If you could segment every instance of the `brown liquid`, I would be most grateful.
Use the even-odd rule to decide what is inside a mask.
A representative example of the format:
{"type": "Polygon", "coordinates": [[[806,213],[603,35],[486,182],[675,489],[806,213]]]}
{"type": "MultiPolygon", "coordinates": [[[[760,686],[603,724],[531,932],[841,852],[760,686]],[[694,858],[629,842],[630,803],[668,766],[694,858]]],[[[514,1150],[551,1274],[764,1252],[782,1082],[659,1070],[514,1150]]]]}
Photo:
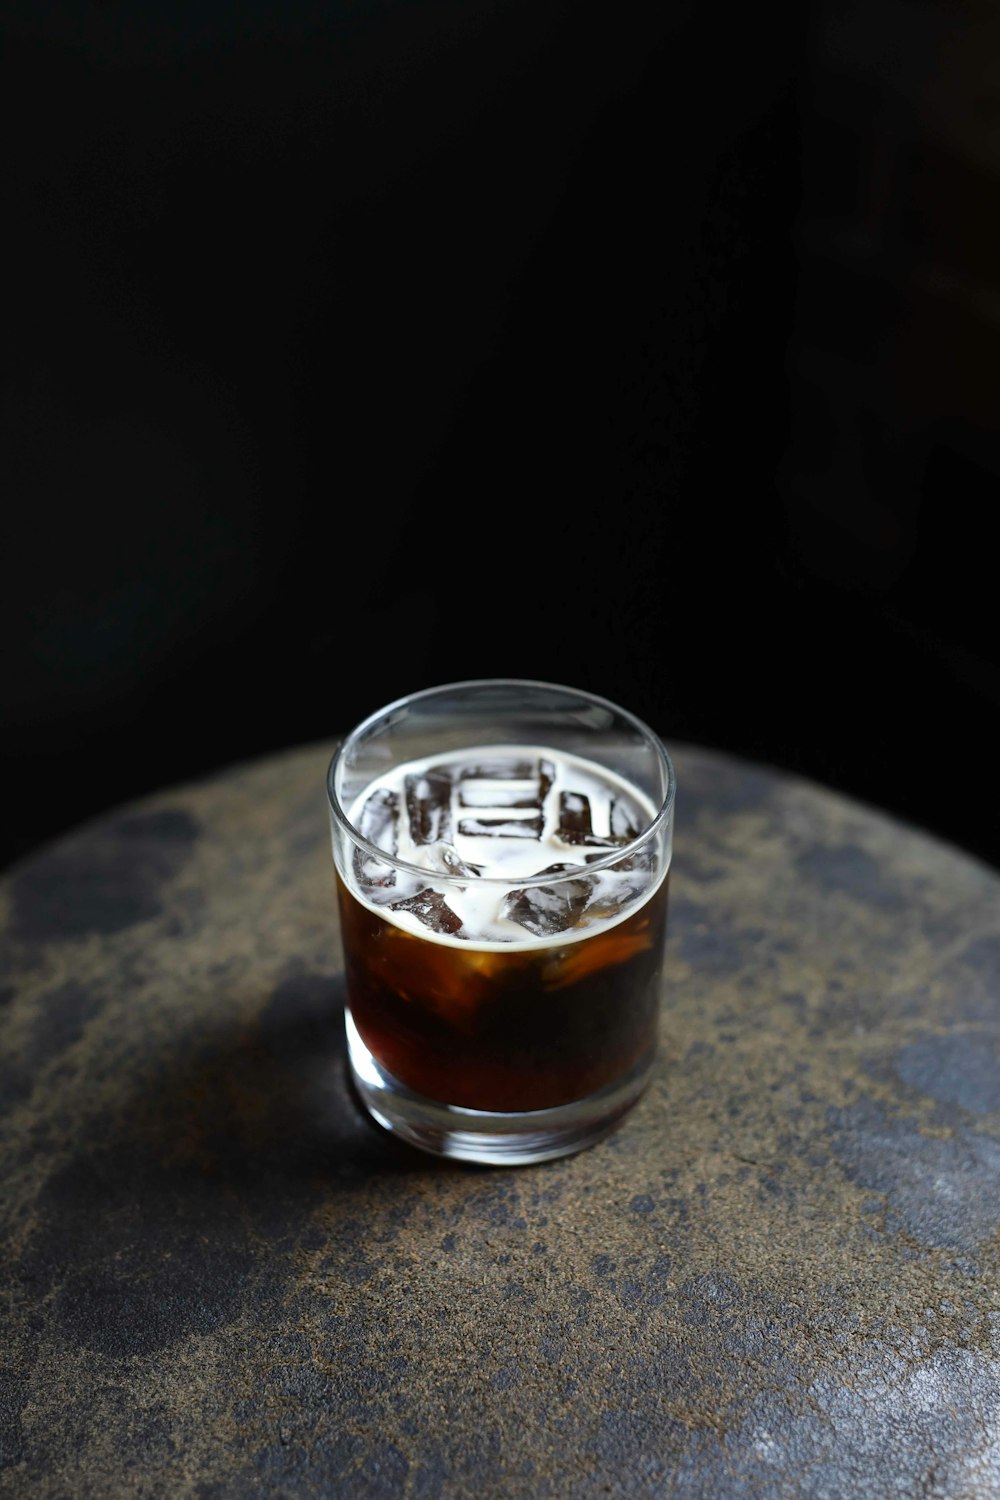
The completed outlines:
{"type": "Polygon", "coordinates": [[[668,877],[645,904],[621,922],[565,944],[505,951],[446,944],[403,930],[357,900],[336,875],[350,1011],[361,1038],[379,1063],[409,1088],[438,1101],[481,1110],[505,1112],[542,1109],[577,1101],[618,1080],[655,1047],[668,898],[668,877]]]}

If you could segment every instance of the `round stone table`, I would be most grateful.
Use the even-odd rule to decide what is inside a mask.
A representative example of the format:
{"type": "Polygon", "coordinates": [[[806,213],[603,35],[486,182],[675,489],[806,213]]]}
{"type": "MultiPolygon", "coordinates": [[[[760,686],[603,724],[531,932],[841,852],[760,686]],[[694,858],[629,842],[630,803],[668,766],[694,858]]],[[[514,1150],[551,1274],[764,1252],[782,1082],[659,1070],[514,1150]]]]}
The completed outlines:
{"type": "Polygon", "coordinates": [[[0,1229],[0,1493],[20,1497],[328,1497],[362,1500],[792,1497],[991,1497],[1000,1491],[1000,878],[968,856],[813,785],[693,747],[674,747],[679,789],[661,1056],[650,1091],[612,1137],[573,1158],[514,1170],[453,1165],[400,1146],[362,1116],[345,1079],[340,962],[323,781],[331,747],[318,744],[168,791],[88,825],[16,866],[0,884],[0,1229]]]}

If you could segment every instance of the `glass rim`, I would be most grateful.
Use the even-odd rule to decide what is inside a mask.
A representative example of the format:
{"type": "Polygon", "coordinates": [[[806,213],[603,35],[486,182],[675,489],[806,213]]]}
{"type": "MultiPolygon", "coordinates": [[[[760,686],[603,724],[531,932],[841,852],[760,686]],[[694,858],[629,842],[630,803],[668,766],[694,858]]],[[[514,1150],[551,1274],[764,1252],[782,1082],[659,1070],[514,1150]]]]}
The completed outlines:
{"type": "Polygon", "coordinates": [[[588,690],[546,680],[495,677],[467,679],[436,685],[406,694],[378,708],[348,731],[335,746],[327,770],[326,789],[330,809],[345,833],[356,846],[392,868],[432,880],[435,885],[468,886],[471,877],[427,869],[393,855],[369,841],[349,819],[336,791],[335,780],[340,764],[351,746],[377,721],[389,714],[424,699],[455,691],[491,687],[542,689],[575,695],[610,711],[632,725],[649,743],[665,772],[666,790],[662,803],[648,826],[634,839],[609,851],[606,855],[562,872],[521,877],[501,876],[476,876],[476,884],[518,888],[544,885],[549,886],[580,877],[581,873],[596,873],[613,867],[649,843],[660,831],[670,814],[675,800],[676,776],[671,756],[661,738],[645,721],[615,702],[588,690]]]}

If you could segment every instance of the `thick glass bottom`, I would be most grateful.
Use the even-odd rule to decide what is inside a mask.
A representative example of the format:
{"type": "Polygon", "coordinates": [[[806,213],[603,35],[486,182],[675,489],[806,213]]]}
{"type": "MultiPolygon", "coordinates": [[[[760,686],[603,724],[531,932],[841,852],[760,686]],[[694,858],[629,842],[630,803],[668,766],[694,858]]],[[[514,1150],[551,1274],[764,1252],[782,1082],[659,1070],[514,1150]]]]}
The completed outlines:
{"type": "Polygon", "coordinates": [[[416,1093],[388,1072],[365,1046],[347,1008],[345,1017],[349,1061],[354,1087],[372,1118],[395,1136],[433,1155],[480,1164],[501,1166],[528,1165],[575,1153],[606,1137],[637,1102],[649,1080],[654,1058],[651,1050],[619,1081],[584,1099],[553,1108],[513,1113],[490,1112],[443,1104],[416,1093]]]}

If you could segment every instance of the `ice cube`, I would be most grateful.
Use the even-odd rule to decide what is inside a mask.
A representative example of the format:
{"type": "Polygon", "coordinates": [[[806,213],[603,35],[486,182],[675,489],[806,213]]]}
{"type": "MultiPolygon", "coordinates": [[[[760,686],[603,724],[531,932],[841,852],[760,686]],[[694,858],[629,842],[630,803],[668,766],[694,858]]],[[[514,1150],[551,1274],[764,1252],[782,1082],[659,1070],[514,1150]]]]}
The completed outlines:
{"type": "Polygon", "coordinates": [[[540,813],[554,780],[555,768],[551,761],[542,758],[535,762],[509,760],[486,761],[468,764],[460,769],[459,806],[469,809],[497,810],[508,809],[537,809],[540,813]]]}
{"type": "Polygon", "coordinates": [[[649,842],[625,857],[614,866],[614,870],[645,872],[648,878],[649,873],[653,870],[656,860],[656,851],[653,843],[649,842]]]}
{"type": "Polygon", "coordinates": [[[538,817],[509,819],[497,818],[464,818],[459,821],[458,830],[459,834],[466,837],[484,837],[515,838],[540,840],[545,822],[540,814],[538,817]]]}
{"type": "Polygon", "coordinates": [[[415,844],[420,845],[442,841],[449,842],[451,838],[451,801],[452,779],[450,771],[435,767],[421,774],[410,774],[405,777],[404,788],[411,836],[415,844]]]}
{"type": "Polygon", "coordinates": [[[464,763],[458,770],[459,781],[480,780],[533,780],[537,774],[537,764],[532,761],[499,758],[495,760],[464,763]]]}
{"type": "Polygon", "coordinates": [[[610,810],[610,832],[613,837],[630,841],[638,836],[646,822],[629,799],[623,796],[616,796],[611,799],[610,810]]]}
{"type": "Polygon", "coordinates": [[[510,892],[504,901],[501,911],[502,916],[517,923],[536,935],[545,936],[568,930],[575,926],[586,909],[592,893],[592,885],[589,877],[562,881],[548,886],[531,886],[510,892]]]}
{"type": "Polygon", "coordinates": [[[399,806],[398,793],[386,788],[380,788],[371,794],[365,801],[359,820],[359,831],[371,843],[394,856],[398,850],[398,835],[397,822],[399,806]]]}
{"type": "MultiPolygon", "coordinates": [[[[359,830],[367,840],[392,855],[396,855],[398,847],[398,825],[399,797],[395,791],[382,788],[372,793],[366,800],[358,820],[359,830]]],[[[391,888],[395,883],[396,876],[392,865],[359,848],[355,848],[353,858],[354,871],[359,883],[368,890],[391,888]]]]}
{"type": "Polygon", "coordinates": [[[585,839],[593,835],[590,801],[586,795],[571,791],[562,791],[559,797],[559,813],[558,834],[563,841],[569,843],[583,843],[585,839]]]}
{"type": "Polygon", "coordinates": [[[590,877],[591,893],[586,912],[587,921],[610,918],[617,915],[646,892],[649,886],[648,874],[643,870],[634,868],[629,861],[628,867],[624,866],[592,873],[590,877]]]}
{"type": "Polygon", "coordinates": [[[582,793],[569,790],[560,792],[557,835],[563,842],[571,845],[605,849],[612,849],[628,841],[625,837],[613,835],[606,837],[595,834],[593,830],[590,799],[582,793]]]}
{"type": "Polygon", "coordinates": [[[375,892],[380,889],[384,890],[393,887],[396,882],[396,872],[390,864],[356,847],[354,851],[353,862],[355,874],[360,887],[375,898],[375,892]]]}
{"type": "Polygon", "coordinates": [[[414,894],[390,903],[389,908],[395,911],[404,911],[412,914],[432,931],[450,934],[455,934],[462,926],[462,921],[448,905],[440,893],[430,888],[426,888],[414,894]]]}

